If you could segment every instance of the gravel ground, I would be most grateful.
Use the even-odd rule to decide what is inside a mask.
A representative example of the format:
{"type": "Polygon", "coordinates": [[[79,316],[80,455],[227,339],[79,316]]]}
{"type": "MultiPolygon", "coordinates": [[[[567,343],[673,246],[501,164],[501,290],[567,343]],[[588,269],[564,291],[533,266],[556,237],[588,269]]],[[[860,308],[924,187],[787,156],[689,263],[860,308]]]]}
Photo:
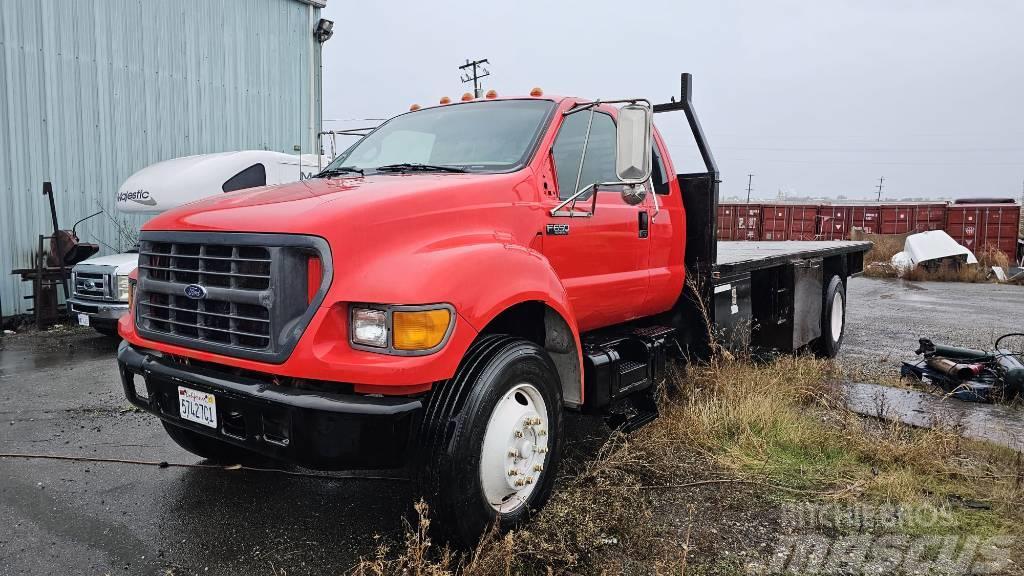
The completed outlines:
{"type": "Polygon", "coordinates": [[[839,360],[843,368],[855,378],[863,380],[885,380],[897,377],[901,361],[919,359],[914,353],[920,337],[929,338],[936,342],[975,348],[990,348],[996,338],[1005,333],[1024,331],[1024,286],[931,282],[909,282],[900,280],[859,277],[850,280],[848,290],[847,329],[839,360]]]}

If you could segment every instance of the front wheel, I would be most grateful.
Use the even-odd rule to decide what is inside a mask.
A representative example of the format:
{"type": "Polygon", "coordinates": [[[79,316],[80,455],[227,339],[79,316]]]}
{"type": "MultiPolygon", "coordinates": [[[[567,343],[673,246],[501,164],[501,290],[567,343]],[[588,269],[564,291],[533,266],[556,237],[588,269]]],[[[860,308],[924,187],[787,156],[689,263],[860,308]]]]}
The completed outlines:
{"type": "Polygon", "coordinates": [[[430,507],[439,532],[457,545],[472,546],[489,527],[497,523],[502,530],[518,526],[546,502],[551,492],[560,455],[562,426],[561,388],[557,374],[546,351],[532,342],[506,336],[486,336],[471,347],[454,378],[438,386],[428,404],[421,436],[421,463],[420,488],[430,507]]]}
{"type": "Polygon", "coordinates": [[[824,293],[824,299],[822,307],[821,328],[821,336],[815,341],[813,348],[816,355],[823,358],[832,358],[836,357],[841,347],[845,333],[846,296],[844,283],[839,275],[832,276],[824,293]]]}

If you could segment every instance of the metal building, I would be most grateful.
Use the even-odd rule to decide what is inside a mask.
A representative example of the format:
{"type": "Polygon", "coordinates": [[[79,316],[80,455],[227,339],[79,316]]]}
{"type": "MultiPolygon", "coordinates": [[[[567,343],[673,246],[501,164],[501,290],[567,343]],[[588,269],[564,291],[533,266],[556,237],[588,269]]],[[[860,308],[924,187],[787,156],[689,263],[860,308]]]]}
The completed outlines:
{"type": "Polygon", "coordinates": [[[53,182],[60,226],[68,229],[76,220],[100,210],[107,211],[77,227],[81,241],[101,244],[101,255],[126,248],[126,240],[111,219],[136,230],[144,219],[124,217],[115,210],[115,195],[120,184],[135,171],[155,162],[186,155],[245,149],[263,149],[292,153],[313,151],[320,119],[320,50],[313,33],[326,0],[3,0],[0,4],[0,299],[3,316],[25,312],[32,304],[22,297],[31,293],[31,285],[10,274],[11,269],[33,266],[39,235],[52,232],[47,201],[42,194],[42,181],[53,182]]]}

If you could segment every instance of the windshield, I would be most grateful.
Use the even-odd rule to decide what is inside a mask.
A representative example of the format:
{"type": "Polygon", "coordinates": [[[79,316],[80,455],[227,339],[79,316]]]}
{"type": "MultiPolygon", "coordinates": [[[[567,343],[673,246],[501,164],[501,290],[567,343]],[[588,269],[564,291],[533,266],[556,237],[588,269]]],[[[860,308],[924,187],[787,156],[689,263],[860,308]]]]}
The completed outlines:
{"type": "Polygon", "coordinates": [[[325,173],[347,169],[374,172],[381,167],[407,167],[411,165],[454,168],[452,171],[503,172],[517,169],[525,162],[542,130],[545,120],[554,106],[553,102],[545,100],[506,100],[467,103],[420,110],[395,117],[342,153],[325,169],[325,173]]]}

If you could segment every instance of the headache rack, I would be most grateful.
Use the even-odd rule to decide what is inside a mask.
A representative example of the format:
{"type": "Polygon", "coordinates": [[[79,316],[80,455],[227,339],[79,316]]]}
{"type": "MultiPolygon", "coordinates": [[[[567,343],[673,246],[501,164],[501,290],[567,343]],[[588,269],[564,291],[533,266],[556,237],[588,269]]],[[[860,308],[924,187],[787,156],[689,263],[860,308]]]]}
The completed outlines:
{"type": "Polygon", "coordinates": [[[233,356],[278,363],[286,359],[321,301],[331,278],[330,257],[326,242],[322,238],[282,234],[145,232],[140,237],[139,278],[136,295],[135,318],[137,330],[145,338],[233,356]],[[311,259],[319,259],[322,273],[319,279],[310,278],[311,259]]]}

